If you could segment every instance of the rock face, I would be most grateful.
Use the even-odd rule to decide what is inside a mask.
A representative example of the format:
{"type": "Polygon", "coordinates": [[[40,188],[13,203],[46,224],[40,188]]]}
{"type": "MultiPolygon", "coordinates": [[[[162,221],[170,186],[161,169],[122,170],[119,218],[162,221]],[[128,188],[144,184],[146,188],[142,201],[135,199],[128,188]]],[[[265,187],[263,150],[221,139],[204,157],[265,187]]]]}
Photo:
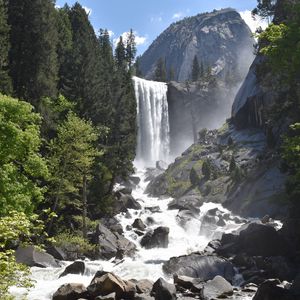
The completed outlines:
{"type": "Polygon", "coordinates": [[[226,72],[242,73],[246,71],[240,69],[237,62],[239,57],[243,56],[251,60],[253,41],[250,30],[237,12],[231,9],[225,9],[209,13],[202,14],[179,21],[171,25],[154,41],[146,52],[142,56],[140,62],[140,68],[144,76],[148,79],[152,79],[157,61],[161,57],[166,60],[167,75],[172,67],[174,71],[176,81],[184,82],[189,79],[194,56],[197,55],[200,61],[213,68],[214,73],[225,76],[226,72]]]}
{"type": "Polygon", "coordinates": [[[219,275],[225,278],[226,280],[231,282],[235,273],[233,267],[231,263],[225,259],[215,256],[206,255],[202,255],[197,253],[193,253],[193,254],[177,257],[172,258],[163,265],[163,270],[168,274],[176,274],[200,279],[202,281],[212,280],[215,276],[219,275]]]}

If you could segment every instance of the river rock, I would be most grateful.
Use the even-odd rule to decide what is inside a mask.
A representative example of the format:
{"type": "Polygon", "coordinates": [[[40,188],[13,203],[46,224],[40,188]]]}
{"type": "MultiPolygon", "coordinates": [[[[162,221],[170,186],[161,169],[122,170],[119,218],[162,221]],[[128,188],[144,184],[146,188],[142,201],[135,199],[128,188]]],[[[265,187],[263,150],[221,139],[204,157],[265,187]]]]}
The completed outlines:
{"type": "Polygon", "coordinates": [[[221,276],[217,276],[212,280],[211,280],[204,284],[204,286],[201,292],[201,294],[203,298],[203,300],[209,300],[219,298],[224,298],[233,294],[233,288],[230,283],[221,276]]]}
{"type": "Polygon", "coordinates": [[[181,276],[176,274],[173,275],[174,282],[178,290],[178,287],[182,287],[181,288],[190,290],[193,292],[199,293],[202,290],[203,286],[201,279],[194,278],[186,276],[181,276]]]}
{"type": "Polygon", "coordinates": [[[83,284],[77,283],[68,283],[70,284],[65,284],[60,287],[54,294],[52,298],[52,300],[76,300],[82,298],[88,298],[88,293],[86,288],[83,284]]]}
{"type": "Polygon", "coordinates": [[[280,285],[281,284],[279,280],[277,279],[269,279],[262,283],[259,287],[253,299],[254,300],[297,300],[297,298],[293,296],[291,292],[280,285]]]}
{"type": "Polygon", "coordinates": [[[169,228],[167,227],[158,227],[153,231],[148,231],[142,239],[141,242],[141,246],[147,249],[154,248],[167,248],[168,246],[169,241],[168,237],[169,233],[169,228]]]}
{"type": "Polygon", "coordinates": [[[106,259],[110,259],[116,256],[118,253],[127,256],[132,256],[134,253],[136,248],[134,244],[118,233],[110,231],[108,228],[101,224],[98,224],[96,228],[96,233],[94,239],[99,245],[99,258],[106,259]]]}
{"type": "Polygon", "coordinates": [[[105,226],[110,230],[113,232],[116,232],[120,234],[123,234],[123,230],[122,226],[117,219],[118,218],[112,217],[110,218],[102,218],[100,219],[101,223],[105,226]]]}
{"type": "Polygon", "coordinates": [[[189,210],[180,210],[177,215],[176,217],[177,221],[180,225],[184,227],[186,224],[192,220],[197,218],[197,215],[191,211],[189,210]]]}
{"type": "Polygon", "coordinates": [[[94,299],[96,300],[115,300],[116,298],[116,293],[111,293],[111,294],[104,296],[99,296],[94,299]]]}
{"type": "Polygon", "coordinates": [[[69,274],[78,274],[83,275],[85,270],[85,263],[82,261],[75,261],[75,262],[71,264],[66,267],[62,274],[60,274],[59,278],[60,278],[69,274]]]}
{"type": "Polygon", "coordinates": [[[211,255],[203,255],[199,253],[194,253],[178,257],[173,257],[168,261],[164,263],[163,268],[164,272],[168,274],[175,274],[187,276],[200,279],[203,281],[212,280],[215,276],[219,275],[225,278],[227,281],[232,282],[235,272],[232,263],[227,260],[226,259],[211,255]]]}
{"type": "Polygon", "coordinates": [[[153,287],[153,282],[147,279],[143,279],[141,280],[140,280],[135,283],[136,285],[136,289],[138,294],[146,294],[150,293],[153,287]]]}
{"type": "Polygon", "coordinates": [[[154,296],[155,300],[175,300],[176,298],[176,288],[174,284],[171,284],[167,282],[162,278],[159,278],[154,284],[151,292],[151,296],[154,296]]]}
{"type": "Polygon", "coordinates": [[[158,206],[153,206],[151,207],[145,207],[145,210],[148,210],[153,213],[157,213],[161,212],[160,207],[158,206]]]}
{"type": "Polygon", "coordinates": [[[255,256],[280,256],[288,254],[289,247],[284,239],[273,227],[266,225],[251,223],[246,229],[240,232],[238,240],[240,251],[245,251],[248,255],[255,256]]]}
{"type": "Polygon", "coordinates": [[[116,295],[116,299],[123,299],[121,298],[129,299],[133,299],[136,291],[134,284],[128,281],[125,281],[116,275],[112,273],[108,273],[104,274],[99,272],[100,277],[95,277],[87,288],[88,292],[92,297],[103,296],[110,295],[108,294],[115,293],[116,295]]]}
{"type": "Polygon", "coordinates": [[[300,299],[300,272],[295,278],[291,287],[291,292],[295,295],[299,296],[300,299]]]}
{"type": "Polygon", "coordinates": [[[140,204],[134,199],[132,195],[128,194],[124,194],[120,192],[116,194],[117,197],[115,203],[115,210],[117,213],[120,212],[127,212],[127,209],[132,209],[139,210],[142,208],[140,204]]]}
{"type": "Polygon", "coordinates": [[[143,222],[140,218],[139,218],[135,219],[135,220],[132,225],[132,227],[137,229],[141,231],[144,231],[146,228],[145,224],[143,222]]]}
{"type": "Polygon", "coordinates": [[[67,254],[59,247],[54,245],[50,245],[46,247],[46,252],[54,257],[55,259],[60,260],[67,260],[67,254]]]}
{"type": "Polygon", "coordinates": [[[30,246],[26,247],[20,247],[15,251],[16,262],[24,264],[30,267],[38,267],[42,268],[51,267],[56,267],[54,268],[60,267],[59,263],[55,260],[53,256],[47,253],[43,252],[40,251],[34,248],[34,246],[30,246]]]}
{"type": "Polygon", "coordinates": [[[172,210],[173,209],[186,210],[190,210],[194,212],[195,213],[199,213],[199,208],[202,204],[203,202],[199,196],[190,196],[186,195],[188,196],[183,196],[179,198],[172,200],[168,205],[168,209],[172,210]]]}

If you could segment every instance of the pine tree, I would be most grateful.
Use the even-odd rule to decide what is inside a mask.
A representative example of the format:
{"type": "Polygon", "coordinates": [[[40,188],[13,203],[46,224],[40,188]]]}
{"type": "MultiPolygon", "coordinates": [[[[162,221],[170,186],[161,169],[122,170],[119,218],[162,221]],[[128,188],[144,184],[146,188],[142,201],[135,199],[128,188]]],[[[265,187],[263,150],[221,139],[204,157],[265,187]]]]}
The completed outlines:
{"type": "Polygon", "coordinates": [[[155,70],[154,79],[155,81],[166,82],[166,67],[164,59],[162,57],[157,61],[155,70]]]}
{"type": "Polygon", "coordinates": [[[126,58],[128,65],[129,70],[132,70],[132,66],[136,55],[137,50],[136,47],[135,36],[132,29],[131,28],[128,34],[127,33],[126,46],[126,58]]]}
{"type": "Polygon", "coordinates": [[[193,78],[191,78],[193,82],[194,82],[198,81],[201,72],[199,63],[197,56],[198,55],[195,55],[193,61],[192,68],[192,72],[191,77],[193,78]]]}
{"type": "Polygon", "coordinates": [[[57,45],[56,11],[52,0],[15,0],[8,2],[8,20],[11,27],[10,38],[11,47],[10,52],[10,74],[12,78],[15,95],[19,98],[28,100],[34,104],[38,104],[39,100],[44,96],[53,97],[57,97],[57,76],[58,70],[56,49],[57,45]]]}
{"type": "Polygon", "coordinates": [[[117,68],[121,71],[125,71],[126,69],[126,51],[122,36],[120,36],[120,37],[115,50],[115,59],[117,68]]]}
{"type": "Polygon", "coordinates": [[[169,80],[171,81],[175,80],[175,70],[173,66],[171,66],[169,72],[169,80]]]}
{"type": "Polygon", "coordinates": [[[8,53],[10,45],[9,40],[9,31],[10,29],[7,22],[7,5],[5,0],[0,0],[0,92],[1,92],[5,94],[11,94],[12,90],[12,86],[10,77],[8,74],[8,53]]]}

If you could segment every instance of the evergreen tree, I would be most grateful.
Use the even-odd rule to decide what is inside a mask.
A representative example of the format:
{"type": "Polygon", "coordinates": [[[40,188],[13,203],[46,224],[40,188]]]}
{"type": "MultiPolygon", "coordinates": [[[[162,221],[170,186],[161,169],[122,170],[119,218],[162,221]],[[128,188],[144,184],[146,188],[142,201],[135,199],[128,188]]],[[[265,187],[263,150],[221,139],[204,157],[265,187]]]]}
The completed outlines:
{"type": "Polygon", "coordinates": [[[136,59],[134,67],[135,69],[135,76],[139,77],[143,77],[143,75],[140,69],[140,64],[141,56],[138,56],[136,59]]]}
{"type": "Polygon", "coordinates": [[[7,22],[7,5],[5,0],[0,0],[0,92],[1,92],[5,94],[11,94],[12,90],[12,87],[11,80],[8,74],[8,53],[10,45],[9,40],[9,31],[10,29],[7,22]]]}
{"type": "Polygon", "coordinates": [[[120,36],[120,37],[115,50],[115,57],[116,65],[118,69],[118,70],[122,71],[126,70],[126,60],[127,62],[126,55],[126,51],[122,36],[120,36]]]}
{"type": "Polygon", "coordinates": [[[8,20],[11,27],[10,38],[11,47],[9,56],[10,60],[10,74],[12,78],[15,95],[19,98],[28,100],[36,105],[42,97],[46,96],[53,97],[57,96],[57,74],[58,70],[56,49],[57,45],[56,11],[52,0],[15,0],[8,2],[8,20]]]}
{"type": "Polygon", "coordinates": [[[129,70],[133,69],[132,68],[133,63],[136,55],[137,50],[136,47],[135,36],[132,29],[131,28],[127,36],[126,43],[126,58],[128,65],[129,70]]]}
{"type": "Polygon", "coordinates": [[[274,15],[275,7],[277,0],[257,0],[257,7],[252,10],[252,15],[255,16],[257,15],[265,19],[268,19],[274,15]]]}
{"type": "Polygon", "coordinates": [[[159,58],[156,64],[155,74],[154,75],[154,79],[155,81],[166,82],[166,67],[164,59],[162,58],[163,57],[159,58]]]}
{"type": "Polygon", "coordinates": [[[192,75],[191,73],[192,81],[194,82],[198,81],[201,72],[199,63],[197,56],[198,55],[195,55],[193,60],[192,69],[192,75]]]}

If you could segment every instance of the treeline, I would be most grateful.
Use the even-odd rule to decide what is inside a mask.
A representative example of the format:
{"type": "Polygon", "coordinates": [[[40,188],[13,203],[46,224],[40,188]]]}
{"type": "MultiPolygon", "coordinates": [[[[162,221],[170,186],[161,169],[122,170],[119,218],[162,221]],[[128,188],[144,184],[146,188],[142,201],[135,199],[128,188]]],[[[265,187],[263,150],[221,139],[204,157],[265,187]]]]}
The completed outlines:
{"type": "Polygon", "coordinates": [[[59,216],[54,222],[48,222],[47,229],[51,235],[67,228],[82,228],[85,236],[88,219],[95,219],[111,212],[113,205],[112,189],[117,179],[126,179],[133,171],[133,160],[135,156],[136,138],[136,104],[133,86],[131,80],[136,52],[135,38],[132,29],[124,40],[121,36],[114,52],[108,31],[100,29],[96,34],[83,7],[78,2],[71,7],[56,8],[53,0],[16,0],[12,1],[0,0],[0,93],[0,186],[0,216],[5,216],[14,210],[29,214],[49,208],[59,216]]]}

